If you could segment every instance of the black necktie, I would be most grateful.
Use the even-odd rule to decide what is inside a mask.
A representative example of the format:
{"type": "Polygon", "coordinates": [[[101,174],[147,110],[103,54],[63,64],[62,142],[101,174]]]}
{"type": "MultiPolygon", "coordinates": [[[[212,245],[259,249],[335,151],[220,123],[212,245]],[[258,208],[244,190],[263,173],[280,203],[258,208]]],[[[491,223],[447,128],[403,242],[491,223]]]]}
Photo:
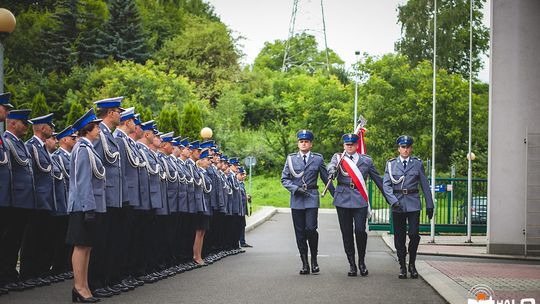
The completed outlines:
{"type": "Polygon", "coordinates": [[[349,158],[352,160],[354,160],[353,155],[349,155],[349,158]]]}
{"type": "Polygon", "coordinates": [[[406,169],[407,165],[407,160],[405,160],[404,159],[403,164],[404,169],[406,169]]]}
{"type": "Polygon", "coordinates": [[[307,155],[303,155],[303,162],[305,166],[307,163],[307,155]]]}

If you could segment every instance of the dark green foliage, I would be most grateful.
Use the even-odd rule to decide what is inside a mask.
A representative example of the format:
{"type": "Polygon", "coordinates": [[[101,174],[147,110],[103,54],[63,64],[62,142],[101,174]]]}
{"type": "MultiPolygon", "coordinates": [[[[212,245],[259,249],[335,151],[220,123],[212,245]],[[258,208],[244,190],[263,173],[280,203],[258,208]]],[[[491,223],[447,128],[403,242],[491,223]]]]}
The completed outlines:
{"type": "Polygon", "coordinates": [[[71,125],[85,113],[86,111],[80,103],[76,101],[72,101],[74,102],[71,102],[70,108],[65,125],[65,126],[70,125],[71,125]]]}
{"type": "MultiPolygon", "coordinates": [[[[437,66],[452,73],[459,73],[467,77],[469,71],[469,35],[470,1],[438,0],[437,5],[438,12],[437,17],[437,66]]],[[[408,57],[414,66],[425,60],[433,61],[433,16],[434,4],[433,0],[409,0],[405,4],[398,6],[398,21],[402,26],[402,38],[396,42],[395,49],[408,57]]],[[[482,68],[482,62],[481,55],[486,53],[489,48],[489,31],[482,23],[482,9],[486,0],[475,0],[474,4],[473,19],[473,62],[472,69],[475,74],[482,68]]]]}
{"type": "Polygon", "coordinates": [[[49,114],[50,112],[45,97],[43,93],[40,92],[36,94],[32,100],[31,107],[32,112],[31,113],[31,117],[37,117],[49,114]]]}
{"type": "Polygon", "coordinates": [[[175,105],[170,103],[166,103],[160,113],[157,119],[158,129],[162,132],[166,133],[174,130],[174,136],[180,136],[180,123],[179,118],[178,109],[175,105]]]}
{"type": "Polygon", "coordinates": [[[181,115],[180,134],[184,137],[188,137],[192,140],[200,139],[200,131],[203,126],[202,111],[198,104],[194,102],[190,102],[184,105],[181,115]]]}

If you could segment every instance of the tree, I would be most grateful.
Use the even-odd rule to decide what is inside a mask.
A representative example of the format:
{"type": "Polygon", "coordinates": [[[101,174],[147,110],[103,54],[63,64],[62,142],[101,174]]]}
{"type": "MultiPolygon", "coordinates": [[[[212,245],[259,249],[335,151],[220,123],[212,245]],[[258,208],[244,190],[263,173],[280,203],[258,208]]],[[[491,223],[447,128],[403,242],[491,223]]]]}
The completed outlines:
{"type": "MultiPolygon", "coordinates": [[[[445,69],[452,73],[459,73],[463,75],[468,75],[469,67],[469,29],[470,1],[437,0],[437,64],[439,68],[445,69]]],[[[409,0],[404,4],[398,6],[398,21],[401,25],[402,38],[395,43],[395,49],[409,58],[414,67],[424,60],[432,61],[433,53],[433,0],[409,0]]],[[[486,0],[475,0],[474,4],[473,17],[473,61],[472,70],[476,75],[482,67],[481,55],[486,53],[489,47],[489,31],[482,23],[482,9],[486,0]]]]}
{"type": "Polygon", "coordinates": [[[192,18],[188,23],[185,30],[181,34],[166,42],[161,50],[156,55],[159,61],[164,63],[170,71],[187,77],[196,84],[196,89],[201,97],[210,100],[210,103],[215,106],[220,94],[220,88],[224,82],[232,81],[239,68],[238,63],[239,53],[231,36],[229,31],[224,24],[207,20],[200,18],[192,18]]]}
{"type": "Polygon", "coordinates": [[[31,111],[31,116],[33,117],[37,117],[49,114],[50,112],[49,108],[46,101],[45,97],[43,93],[40,92],[36,94],[32,100],[31,107],[32,113],[31,111]]]}
{"type": "Polygon", "coordinates": [[[192,140],[199,139],[200,135],[200,131],[203,126],[202,112],[201,108],[195,102],[190,102],[185,104],[181,113],[180,134],[183,136],[189,137],[192,140]]]}
{"type": "MultiPolygon", "coordinates": [[[[119,61],[124,60],[132,60],[139,63],[144,63],[150,56],[147,50],[146,40],[143,31],[140,17],[134,0],[111,0],[109,3],[109,12],[110,16],[102,30],[98,30],[92,34],[96,36],[95,43],[91,46],[96,50],[93,52],[86,52],[89,56],[93,55],[98,59],[104,59],[110,56],[114,59],[119,61]]],[[[92,35],[88,39],[92,40],[92,35]]]]}
{"type": "Polygon", "coordinates": [[[43,68],[47,71],[58,71],[66,73],[69,72],[73,64],[76,60],[77,54],[73,50],[75,47],[75,42],[78,36],[77,24],[78,20],[78,12],[77,7],[79,0],[62,0],[57,3],[55,12],[53,16],[53,23],[49,24],[49,27],[45,29],[41,37],[44,41],[45,48],[40,51],[40,57],[42,57],[42,62],[43,68]]]}
{"type": "Polygon", "coordinates": [[[178,115],[178,109],[175,105],[167,102],[161,111],[157,120],[158,125],[158,129],[163,132],[167,132],[174,131],[175,136],[180,136],[180,123],[178,115]]]}
{"type": "Polygon", "coordinates": [[[85,113],[85,111],[82,105],[78,102],[72,102],[70,106],[70,109],[68,115],[67,114],[66,126],[71,125],[85,113]]]}
{"type": "MultiPolygon", "coordinates": [[[[290,63],[287,70],[305,72],[312,74],[318,71],[326,71],[326,54],[325,50],[320,50],[316,39],[313,35],[302,33],[291,38],[289,48],[290,63]]],[[[272,43],[266,42],[263,48],[254,61],[254,69],[266,68],[277,71],[282,70],[286,41],[276,40],[272,43]]],[[[340,64],[344,63],[334,51],[329,48],[329,65],[340,64]]]]}

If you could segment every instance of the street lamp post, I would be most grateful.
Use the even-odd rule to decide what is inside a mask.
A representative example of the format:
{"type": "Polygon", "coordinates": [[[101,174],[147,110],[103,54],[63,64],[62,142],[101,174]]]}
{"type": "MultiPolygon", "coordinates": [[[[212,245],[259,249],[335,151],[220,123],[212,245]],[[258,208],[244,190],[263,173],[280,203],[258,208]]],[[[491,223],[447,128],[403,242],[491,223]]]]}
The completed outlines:
{"type": "Polygon", "coordinates": [[[355,93],[354,112],[354,121],[353,132],[355,131],[357,126],[358,104],[358,71],[359,59],[360,51],[355,51],[356,58],[355,77],[355,93]]]}
{"type": "Polygon", "coordinates": [[[13,14],[8,10],[0,7],[0,93],[3,93],[4,87],[4,79],[3,58],[4,48],[3,44],[3,40],[11,33],[15,30],[16,20],[13,14]]]}
{"type": "MultiPolygon", "coordinates": [[[[15,30],[16,20],[13,14],[8,10],[0,7],[0,93],[4,93],[4,63],[3,65],[4,51],[3,40],[11,33],[15,30]]],[[[4,132],[4,124],[2,121],[0,124],[0,132],[4,132]]]]}

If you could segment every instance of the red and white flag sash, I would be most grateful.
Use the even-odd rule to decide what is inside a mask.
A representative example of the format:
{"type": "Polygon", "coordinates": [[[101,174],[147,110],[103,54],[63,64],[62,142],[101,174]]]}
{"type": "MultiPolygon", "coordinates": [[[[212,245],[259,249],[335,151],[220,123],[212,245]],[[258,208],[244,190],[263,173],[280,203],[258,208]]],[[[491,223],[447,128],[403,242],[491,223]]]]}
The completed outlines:
{"type": "Polygon", "coordinates": [[[342,161],[342,165],[345,170],[349,175],[362,196],[365,200],[369,207],[369,199],[366,184],[362,174],[359,169],[354,162],[354,161],[347,157],[343,157],[342,161]]]}
{"type": "Polygon", "coordinates": [[[365,143],[364,134],[366,131],[366,129],[361,127],[358,133],[359,137],[358,148],[360,154],[366,154],[366,148],[365,143]]]}

